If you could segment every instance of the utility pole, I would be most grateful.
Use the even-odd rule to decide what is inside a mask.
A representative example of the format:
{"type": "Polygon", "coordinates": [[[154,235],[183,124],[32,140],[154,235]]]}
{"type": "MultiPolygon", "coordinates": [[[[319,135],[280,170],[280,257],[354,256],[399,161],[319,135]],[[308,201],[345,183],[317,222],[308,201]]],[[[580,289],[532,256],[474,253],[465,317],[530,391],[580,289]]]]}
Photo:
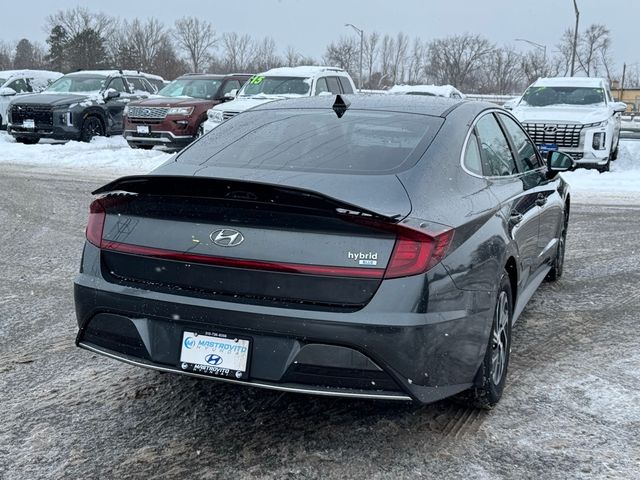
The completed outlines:
{"type": "Polygon", "coordinates": [[[349,23],[344,25],[347,27],[352,27],[360,36],[360,48],[359,69],[359,92],[361,93],[363,85],[363,59],[364,37],[364,30],[360,29],[352,24],[349,23]]]}
{"type": "Polygon", "coordinates": [[[624,88],[626,71],[626,63],[623,64],[623,69],[620,87],[619,92],[619,96],[618,101],[621,102],[623,101],[624,88]]]}
{"type": "Polygon", "coordinates": [[[577,4],[577,0],[573,0],[575,12],[576,21],[575,25],[573,45],[572,51],[571,70],[571,74],[570,76],[574,77],[575,67],[575,62],[577,46],[578,37],[579,21],[579,12],[577,4]]]}

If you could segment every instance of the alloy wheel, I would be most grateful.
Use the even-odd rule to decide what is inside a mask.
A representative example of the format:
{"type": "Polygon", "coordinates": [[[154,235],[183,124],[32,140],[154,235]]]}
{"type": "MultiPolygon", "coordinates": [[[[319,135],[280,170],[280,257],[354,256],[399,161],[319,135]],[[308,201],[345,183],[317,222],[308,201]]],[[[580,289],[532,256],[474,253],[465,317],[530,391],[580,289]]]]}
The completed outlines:
{"type": "Polygon", "coordinates": [[[494,385],[499,385],[506,369],[506,364],[508,356],[508,331],[509,313],[508,296],[505,291],[501,291],[498,300],[494,316],[492,335],[491,377],[494,385]]]}

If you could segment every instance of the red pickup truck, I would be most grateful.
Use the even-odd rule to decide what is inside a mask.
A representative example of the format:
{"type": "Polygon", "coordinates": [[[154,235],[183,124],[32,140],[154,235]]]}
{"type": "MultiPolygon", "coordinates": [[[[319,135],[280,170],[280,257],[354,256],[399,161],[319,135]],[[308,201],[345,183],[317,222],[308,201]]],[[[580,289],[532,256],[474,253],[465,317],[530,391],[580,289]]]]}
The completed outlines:
{"type": "Polygon", "coordinates": [[[251,76],[250,74],[233,74],[227,75],[205,74],[187,74],[178,78],[159,91],[155,97],[129,103],[124,112],[124,137],[132,148],[149,149],[157,145],[173,150],[182,149],[202,133],[201,124],[207,119],[207,110],[227,100],[234,98],[235,94],[251,76]]]}

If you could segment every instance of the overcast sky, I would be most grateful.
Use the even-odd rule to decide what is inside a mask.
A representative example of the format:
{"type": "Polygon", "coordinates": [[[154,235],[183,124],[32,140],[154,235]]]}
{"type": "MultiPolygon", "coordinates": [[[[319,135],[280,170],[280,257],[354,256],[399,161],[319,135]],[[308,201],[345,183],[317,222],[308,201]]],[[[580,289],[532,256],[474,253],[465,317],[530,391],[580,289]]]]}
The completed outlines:
{"type": "MultiPolygon", "coordinates": [[[[125,18],[154,16],[170,25],[177,17],[194,15],[212,22],[218,32],[235,31],[261,37],[268,35],[275,39],[281,51],[289,44],[301,52],[319,59],[329,41],[354,32],[344,27],[345,22],[352,23],[366,31],[375,31],[394,34],[401,30],[412,37],[419,36],[425,40],[465,32],[478,33],[499,44],[510,43],[521,49],[527,48],[526,44],[514,41],[515,38],[524,38],[547,46],[549,54],[553,51],[563,31],[575,23],[572,0],[327,0],[318,1],[298,0],[243,0],[236,2],[208,0],[152,0],[148,1],[110,0],[106,2],[81,2],[94,10],[125,18]]],[[[640,0],[578,0],[581,28],[593,23],[603,23],[611,30],[613,55],[616,61],[616,70],[621,69],[622,62],[633,64],[640,61],[640,52],[637,29],[640,19],[640,0]]],[[[54,11],[79,5],[78,0],[29,0],[23,3],[19,1],[9,1],[2,7],[0,17],[0,40],[18,40],[24,37],[44,42],[47,35],[43,30],[46,16],[54,11]]]]}

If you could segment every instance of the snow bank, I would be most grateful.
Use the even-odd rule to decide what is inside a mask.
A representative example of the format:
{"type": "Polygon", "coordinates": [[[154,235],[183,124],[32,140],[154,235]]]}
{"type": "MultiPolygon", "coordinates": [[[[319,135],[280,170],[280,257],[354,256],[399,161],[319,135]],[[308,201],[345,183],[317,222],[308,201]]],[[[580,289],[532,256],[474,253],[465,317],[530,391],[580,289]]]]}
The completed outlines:
{"type": "Polygon", "coordinates": [[[640,141],[632,140],[621,140],[618,160],[611,163],[611,171],[603,173],[593,170],[579,169],[573,172],[562,174],[566,181],[570,184],[574,200],[583,203],[635,203],[640,204],[640,141]]]}
{"type": "Polygon", "coordinates": [[[90,143],[85,143],[72,141],[65,144],[55,143],[41,143],[34,145],[25,145],[16,143],[14,139],[5,132],[0,132],[0,169],[2,164],[21,164],[48,168],[73,169],[91,174],[96,173],[130,174],[145,173],[160,165],[170,158],[170,154],[157,150],[135,150],[130,148],[122,136],[106,138],[102,137],[96,138],[90,143]]]}

